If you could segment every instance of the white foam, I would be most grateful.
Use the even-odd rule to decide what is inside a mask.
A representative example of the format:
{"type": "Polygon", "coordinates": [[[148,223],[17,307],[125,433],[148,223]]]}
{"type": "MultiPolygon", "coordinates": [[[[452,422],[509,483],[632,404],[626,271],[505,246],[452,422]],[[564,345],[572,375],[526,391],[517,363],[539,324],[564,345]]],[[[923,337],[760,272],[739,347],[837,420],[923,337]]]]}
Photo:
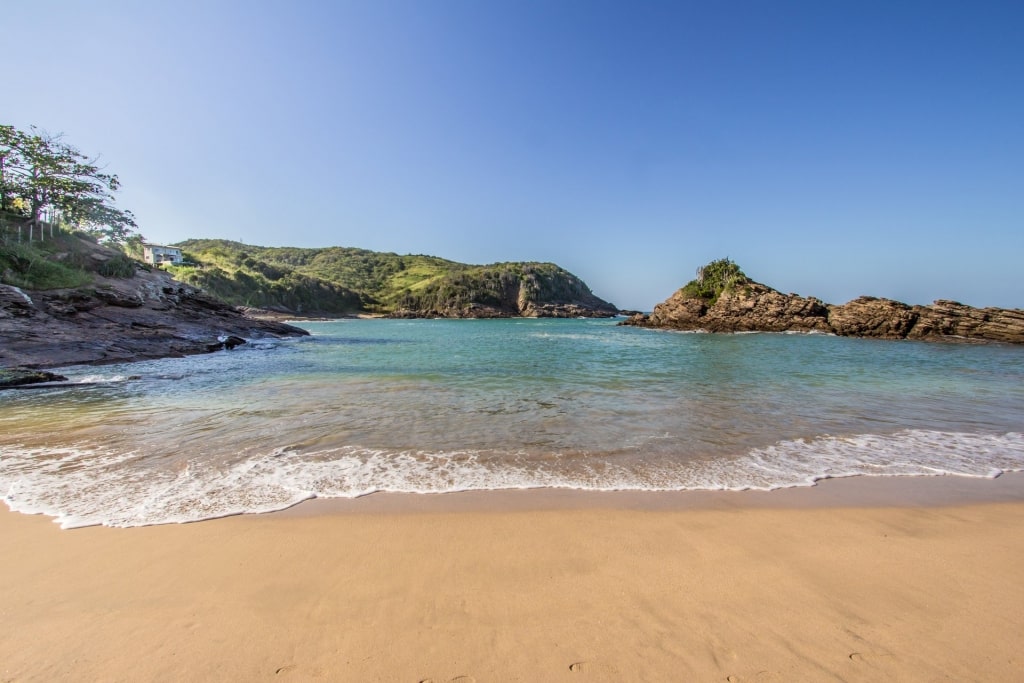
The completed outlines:
{"type": "Polygon", "coordinates": [[[127,375],[108,375],[91,374],[87,375],[77,376],[72,378],[72,382],[78,384],[112,383],[127,381],[130,377],[127,375]]]}
{"type": "Polygon", "coordinates": [[[1024,470],[1024,434],[979,434],[908,430],[889,435],[867,434],[784,441],[732,458],[709,458],[678,462],[663,459],[649,464],[633,459],[627,463],[598,455],[532,455],[526,453],[390,451],[353,446],[306,452],[286,447],[227,465],[196,456],[184,464],[153,465],[137,452],[114,453],[101,447],[63,448],[4,448],[0,460],[0,491],[9,507],[18,512],[50,515],[64,528],[98,525],[124,527],[195,521],[243,513],[259,513],[283,509],[313,497],[356,497],[379,491],[433,494],[468,490],[566,488],[598,491],[737,490],[808,486],[821,479],[852,476],[924,476],[947,475],[994,478],[1003,472],[1024,470]]]}

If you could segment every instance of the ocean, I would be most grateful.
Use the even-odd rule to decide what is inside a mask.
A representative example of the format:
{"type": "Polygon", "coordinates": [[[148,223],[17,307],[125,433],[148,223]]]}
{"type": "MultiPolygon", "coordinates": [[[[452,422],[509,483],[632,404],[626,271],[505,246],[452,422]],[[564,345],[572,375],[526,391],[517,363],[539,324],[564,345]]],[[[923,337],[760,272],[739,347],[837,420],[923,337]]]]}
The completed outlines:
{"type": "Polygon", "coordinates": [[[985,478],[1024,469],[1024,347],[851,339],[824,335],[679,333],[616,326],[615,319],[504,319],[500,320],[354,320],[302,323],[311,337],[268,342],[208,355],[97,367],[62,368],[75,387],[0,392],[0,496],[13,511],[50,515],[63,527],[152,525],[274,511],[314,497],[355,497],[381,491],[435,494],[455,491],[552,487],[605,491],[734,490],[807,486],[828,477],[953,475],[985,478]]]}

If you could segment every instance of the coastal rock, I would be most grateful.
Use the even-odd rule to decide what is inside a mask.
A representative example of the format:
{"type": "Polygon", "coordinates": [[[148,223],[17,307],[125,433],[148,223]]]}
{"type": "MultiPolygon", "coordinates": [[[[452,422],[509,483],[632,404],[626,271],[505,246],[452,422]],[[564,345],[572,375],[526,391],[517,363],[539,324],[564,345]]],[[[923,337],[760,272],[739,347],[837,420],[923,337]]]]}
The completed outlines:
{"type": "Polygon", "coordinates": [[[937,300],[931,306],[915,307],[919,319],[907,336],[912,339],[945,338],[959,338],[971,340],[988,340],[1012,343],[1024,343],[1024,311],[1019,309],[975,308],[957,302],[945,300],[937,300]]]}
{"type": "Polygon", "coordinates": [[[48,368],[77,364],[125,362],[153,358],[183,356],[236,346],[250,339],[307,335],[305,330],[278,322],[248,318],[236,309],[174,279],[159,269],[145,270],[139,269],[132,278],[108,278],[98,275],[89,286],[64,290],[28,291],[0,283],[0,367],[48,368]]]}
{"type": "Polygon", "coordinates": [[[724,292],[712,303],[700,298],[690,296],[682,289],[664,302],[657,305],[650,316],[639,315],[631,317],[622,324],[683,330],[701,330],[713,332],[770,331],[831,331],[827,324],[828,309],[818,299],[801,297],[793,294],[786,295],[759,283],[749,282],[730,291],[724,292]]]}
{"type": "Polygon", "coordinates": [[[863,296],[842,305],[830,306],[828,312],[828,322],[835,334],[842,336],[873,337],[891,339],[899,339],[906,338],[918,320],[920,313],[909,305],[892,300],[863,296]]]}
{"type": "Polygon", "coordinates": [[[0,389],[51,382],[67,381],[67,378],[61,375],[46,371],[20,367],[12,368],[0,368],[0,389]]]}
{"type": "Polygon", "coordinates": [[[708,265],[698,271],[698,279],[689,283],[656,307],[650,315],[636,314],[620,324],[640,327],[717,332],[761,331],[770,332],[796,331],[829,333],[844,336],[890,339],[964,340],[1024,343],[1024,311],[1019,309],[975,308],[953,301],[939,300],[928,306],[914,306],[888,299],[863,296],[841,305],[828,305],[816,298],[782,293],[749,279],[735,264],[725,259],[708,265]]]}
{"type": "Polygon", "coordinates": [[[22,290],[20,288],[6,285],[0,285],[0,318],[11,317],[31,317],[35,310],[35,305],[31,297],[22,290]]]}
{"type": "Polygon", "coordinates": [[[248,342],[244,339],[233,335],[226,335],[228,336],[223,336],[215,343],[207,345],[207,350],[211,352],[222,350],[231,350],[248,342]]]}

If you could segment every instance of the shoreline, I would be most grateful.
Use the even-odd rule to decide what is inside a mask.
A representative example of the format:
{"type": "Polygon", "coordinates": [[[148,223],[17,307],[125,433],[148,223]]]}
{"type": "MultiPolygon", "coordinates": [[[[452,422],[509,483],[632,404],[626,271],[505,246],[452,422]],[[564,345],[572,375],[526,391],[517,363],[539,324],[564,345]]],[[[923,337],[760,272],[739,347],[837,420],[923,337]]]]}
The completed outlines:
{"type": "Polygon", "coordinates": [[[314,498],[266,515],[300,517],[337,514],[392,514],[544,511],[593,509],[657,511],[765,509],[872,508],[941,507],[1001,503],[1024,503],[1024,472],[1006,472],[994,478],[947,475],[923,476],[855,476],[821,479],[812,486],[800,486],[766,490],[597,491],[551,488],[476,490],[432,494],[377,492],[354,498],[314,498]]]}
{"type": "Polygon", "coordinates": [[[765,681],[1016,680],[1024,676],[1018,636],[1024,623],[1024,586],[1017,579],[1024,557],[1024,473],[987,480],[940,477],[884,484],[872,494],[850,479],[797,490],[656,496],[640,505],[628,494],[526,491],[495,495],[369,496],[349,501],[314,501],[277,513],[235,516],[189,524],[117,529],[98,527],[62,531],[46,517],[0,511],[0,606],[0,677],[4,680],[332,680],[450,682],[541,680],[566,683],[633,680],[765,681]]]}

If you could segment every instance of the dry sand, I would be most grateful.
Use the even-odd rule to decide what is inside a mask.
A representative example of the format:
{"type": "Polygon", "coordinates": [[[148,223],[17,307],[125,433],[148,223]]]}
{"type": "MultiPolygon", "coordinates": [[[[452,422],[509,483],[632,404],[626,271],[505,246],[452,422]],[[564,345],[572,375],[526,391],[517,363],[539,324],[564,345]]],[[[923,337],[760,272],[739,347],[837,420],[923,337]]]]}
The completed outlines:
{"type": "Polygon", "coordinates": [[[637,496],[576,496],[557,493],[403,498],[374,497],[334,506],[305,505],[283,514],[237,517],[181,526],[61,531],[46,518],[0,512],[0,681],[195,681],[568,681],[1024,681],[1024,476],[986,482],[900,482],[914,506],[877,505],[864,481],[777,494],[637,496]]]}

